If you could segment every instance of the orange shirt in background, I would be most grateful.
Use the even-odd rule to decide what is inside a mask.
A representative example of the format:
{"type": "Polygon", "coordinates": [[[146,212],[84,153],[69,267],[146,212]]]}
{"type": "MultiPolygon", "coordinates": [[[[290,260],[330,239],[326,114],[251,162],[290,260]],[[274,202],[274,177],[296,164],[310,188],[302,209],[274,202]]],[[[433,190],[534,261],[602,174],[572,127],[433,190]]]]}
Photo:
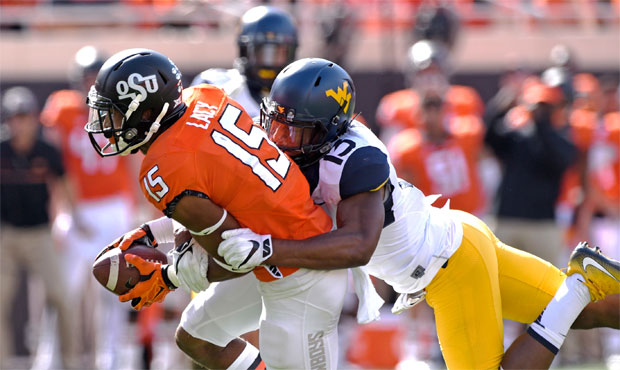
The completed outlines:
{"type": "Polygon", "coordinates": [[[41,121],[44,126],[54,129],[58,135],[68,175],[76,189],[76,200],[81,201],[97,200],[109,196],[122,195],[133,201],[135,200],[132,183],[135,179],[135,174],[131,169],[129,159],[117,156],[106,158],[102,157],[92,149],[89,137],[84,130],[84,126],[88,120],[88,107],[85,102],[85,95],[75,90],[61,90],[53,93],[49,96],[41,114],[41,121]]]}
{"type": "Polygon", "coordinates": [[[485,205],[484,191],[478,171],[478,160],[482,147],[484,132],[484,126],[482,121],[478,116],[470,115],[452,115],[449,121],[449,130],[452,135],[440,144],[433,143],[426,140],[423,129],[410,128],[401,132],[394,137],[388,146],[392,162],[399,176],[413,184],[426,194],[442,194],[441,198],[433,204],[442,207],[450,198],[450,208],[457,209],[480,215],[484,211],[485,205]]]}
{"type": "MultiPolygon", "coordinates": [[[[396,127],[400,129],[420,127],[419,108],[419,94],[414,89],[404,89],[385,95],[381,100],[377,109],[376,121],[382,127],[396,127]]],[[[484,105],[478,93],[472,88],[467,86],[451,85],[445,96],[445,108],[446,113],[461,116],[475,115],[481,117],[484,109],[484,105]]]]}

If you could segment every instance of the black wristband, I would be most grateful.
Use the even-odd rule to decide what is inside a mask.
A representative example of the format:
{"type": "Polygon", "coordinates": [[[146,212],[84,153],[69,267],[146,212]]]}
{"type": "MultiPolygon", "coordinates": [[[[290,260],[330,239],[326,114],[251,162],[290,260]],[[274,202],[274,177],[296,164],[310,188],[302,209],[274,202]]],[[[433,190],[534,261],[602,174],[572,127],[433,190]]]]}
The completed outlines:
{"type": "Polygon", "coordinates": [[[147,239],[148,239],[150,245],[155,248],[158,246],[157,242],[154,237],[153,233],[152,233],[148,224],[146,222],[139,227],[141,228],[145,231],[147,239]]]}
{"type": "Polygon", "coordinates": [[[161,269],[162,278],[164,282],[169,289],[174,290],[179,287],[177,287],[169,278],[168,275],[168,268],[171,266],[167,265],[163,265],[161,269]]]}

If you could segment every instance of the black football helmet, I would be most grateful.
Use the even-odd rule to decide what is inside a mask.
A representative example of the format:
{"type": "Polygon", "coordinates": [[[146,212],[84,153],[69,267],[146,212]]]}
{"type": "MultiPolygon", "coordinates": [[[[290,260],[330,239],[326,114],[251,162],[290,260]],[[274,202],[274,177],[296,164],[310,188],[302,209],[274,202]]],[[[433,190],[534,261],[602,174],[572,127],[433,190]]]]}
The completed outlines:
{"type": "Polygon", "coordinates": [[[297,30],[290,15],[281,9],[269,6],[257,6],[246,11],[241,18],[241,29],[238,37],[239,57],[236,61],[236,66],[246,77],[250,87],[257,90],[264,89],[270,89],[274,79],[283,68],[294,60],[298,43],[297,30]]]}
{"type": "Polygon", "coordinates": [[[344,69],[330,61],[318,58],[306,58],[294,62],[283,69],[275,79],[269,96],[263,99],[261,106],[261,123],[268,133],[270,139],[289,155],[301,167],[314,163],[330,150],[337,138],[345,132],[354,116],[356,94],[352,79],[344,69]]]}
{"type": "Polygon", "coordinates": [[[116,54],[107,60],[101,68],[87,98],[87,103],[90,108],[89,119],[84,129],[88,132],[92,144],[101,156],[135,153],[140,146],[148,142],[162,127],[167,127],[176,121],[184,112],[186,107],[182,100],[182,75],[178,68],[169,58],[158,52],[146,49],[127,49],[116,54]],[[104,136],[107,140],[96,140],[104,136]]]}

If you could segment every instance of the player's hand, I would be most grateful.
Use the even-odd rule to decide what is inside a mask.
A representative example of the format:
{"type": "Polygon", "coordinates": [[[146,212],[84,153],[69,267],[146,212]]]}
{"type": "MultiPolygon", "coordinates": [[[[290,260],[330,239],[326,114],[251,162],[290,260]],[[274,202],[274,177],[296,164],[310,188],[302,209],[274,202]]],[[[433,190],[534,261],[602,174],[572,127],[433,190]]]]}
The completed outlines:
{"type": "Polygon", "coordinates": [[[397,298],[391,310],[392,314],[400,314],[405,311],[411,308],[425,299],[426,292],[427,291],[423,290],[415,293],[401,293],[397,298]]]}
{"type": "Polygon", "coordinates": [[[158,244],[150,230],[148,224],[143,224],[143,225],[122,235],[110,244],[103,249],[95,259],[96,260],[102,255],[112,249],[117,248],[124,250],[128,249],[134,242],[142,238],[145,243],[154,247],[157,247],[158,244]]]}
{"type": "Polygon", "coordinates": [[[247,228],[241,229],[228,230],[222,233],[223,240],[218,247],[218,254],[235,270],[241,272],[246,272],[251,270],[260,265],[270,257],[273,253],[271,235],[260,235],[247,228]]]}
{"type": "Polygon", "coordinates": [[[169,255],[171,255],[177,278],[181,286],[193,292],[199,292],[205,290],[209,287],[210,283],[207,278],[208,267],[209,263],[209,256],[205,249],[196,243],[194,239],[190,238],[169,252],[169,255]]]}
{"type": "Polygon", "coordinates": [[[147,261],[136,255],[130,254],[126,254],[125,260],[136,267],[140,273],[140,282],[126,294],[119,296],[121,302],[131,301],[131,304],[134,309],[139,310],[145,306],[149,306],[155,302],[162,302],[167,294],[177,287],[167,278],[165,269],[170,266],[159,263],[147,261]]]}

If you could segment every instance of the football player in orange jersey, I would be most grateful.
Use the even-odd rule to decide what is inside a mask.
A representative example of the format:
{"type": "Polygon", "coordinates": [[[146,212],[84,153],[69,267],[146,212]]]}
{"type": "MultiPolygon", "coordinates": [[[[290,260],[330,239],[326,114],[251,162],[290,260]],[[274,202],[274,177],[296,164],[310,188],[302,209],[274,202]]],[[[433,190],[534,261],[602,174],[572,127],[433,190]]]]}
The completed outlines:
{"type": "MultiPolygon", "coordinates": [[[[174,251],[172,264],[163,266],[132,257],[126,259],[138,267],[145,280],[120,297],[121,301],[131,301],[136,309],[163,299],[174,288],[180,286],[196,291],[206,290],[210,282],[238,276],[252,269],[233,270],[230,266],[206,255],[216,256],[222,230],[242,226],[290,239],[304,238],[330,231],[332,225],[331,218],[310,199],[308,183],[299,169],[268,138],[239,105],[218,88],[205,84],[183,90],[180,71],[167,56],[148,49],[129,49],[116,54],[106,61],[88,95],[90,116],[85,128],[95,149],[104,157],[141,151],[145,154],[140,173],[140,183],[145,196],[155,207],[190,230],[194,238],[174,251]],[[105,144],[97,139],[100,135],[106,138],[105,144]]],[[[239,284],[230,286],[220,305],[210,310],[202,309],[209,297],[198,295],[186,309],[177,332],[177,344],[195,360],[208,368],[248,369],[260,366],[259,350],[237,337],[260,327],[261,354],[268,368],[335,368],[337,364],[337,326],[347,282],[347,270],[323,271],[262,265],[251,275],[238,278],[239,284]],[[261,321],[262,306],[266,313],[261,321]]],[[[111,247],[125,248],[138,237],[147,236],[154,244],[171,242],[172,221],[163,217],[122,236],[111,247]]],[[[269,256],[271,248],[267,242],[257,245],[257,252],[269,256]]]]}
{"type": "Polygon", "coordinates": [[[417,127],[421,126],[419,106],[421,97],[427,89],[438,91],[446,104],[445,109],[447,113],[458,115],[472,115],[481,116],[483,112],[483,103],[478,93],[472,87],[457,85],[450,85],[449,80],[450,71],[449,60],[449,51],[445,45],[436,41],[422,40],[413,44],[408,51],[407,56],[409,88],[390,93],[382,98],[377,109],[376,118],[380,128],[380,138],[386,144],[398,132],[407,128],[417,127]]]}
{"type": "Polygon", "coordinates": [[[60,147],[67,173],[75,198],[75,212],[56,219],[55,230],[67,248],[66,252],[75,263],[72,268],[64,270],[71,285],[71,291],[76,292],[74,306],[84,306],[84,313],[75,318],[82,336],[94,329],[95,337],[93,352],[95,365],[98,369],[117,368],[119,358],[118,335],[130,318],[127,309],[116,304],[113,296],[102,294],[103,290],[90,288],[87,283],[93,281],[88,278],[93,260],[101,248],[102,243],[108,242],[110,235],[116,235],[135,225],[131,217],[139,192],[138,187],[130,180],[137,175],[137,165],[131,166],[129,158],[116,158],[106,161],[91,150],[89,139],[83,132],[84,122],[88,116],[88,108],[84,103],[84,96],[94,81],[97,73],[105,59],[100,50],[92,46],[85,46],[77,51],[71,64],[69,79],[71,88],[53,92],[48,98],[41,115],[41,120],[60,147]],[[94,310],[84,304],[93,300],[99,301],[94,310]],[[85,327],[90,322],[94,322],[94,328],[85,327]],[[82,316],[86,316],[83,323],[82,316]]]}

